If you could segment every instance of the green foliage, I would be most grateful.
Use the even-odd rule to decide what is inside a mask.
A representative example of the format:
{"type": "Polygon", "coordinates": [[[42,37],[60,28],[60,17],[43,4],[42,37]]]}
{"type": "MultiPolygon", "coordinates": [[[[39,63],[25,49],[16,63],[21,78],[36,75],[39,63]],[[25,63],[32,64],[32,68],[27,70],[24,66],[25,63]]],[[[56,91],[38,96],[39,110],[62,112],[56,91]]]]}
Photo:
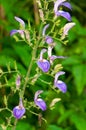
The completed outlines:
{"type": "MultiPolygon", "coordinates": [[[[43,75],[34,78],[38,78],[36,84],[31,82],[27,83],[31,86],[26,89],[25,97],[25,101],[24,103],[26,107],[32,105],[31,110],[34,111],[33,104],[33,102],[27,103],[26,102],[30,100],[33,101],[33,95],[35,91],[39,88],[42,89],[42,88],[47,90],[46,91],[42,96],[46,97],[46,101],[47,103],[49,99],[49,106],[52,100],[52,99],[57,97],[60,98],[61,96],[61,101],[56,103],[54,107],[50,111],[50,107],[45,113],[42,113],[44,118],[47,120],[47,124],[43,119],[40,119],[42,123],[42,126],[38,128],[39,114],[37,116],[36,114],[41,112],[37,108],[36,113],[31,113],[28,108],[26,115],[27,115],[27,119],[21,119],[18,123],[16,130],[22,129],[25,130],[35,130],[39,129],[44,130],[85,130],[86,128],[86,73],[86,34],[85,11],[86,5],[84,4],[86,0],[81,1],[81,0],[78,2],[73,0],[72,2],[71,0],[73,7],[73,16],[74,16],[72,20],[76,23],[76,26],[70,30],[68,37],[69,41],[67,46],[65,46],[66,42],[66,40],[61,42],[57,37],[59,34],[57,29],[56,37],[54,36],[53,36],[55,41],[57,45],[54,50],[53,52],[57,55],[62,55],[67,56],[67,58],[63,60],[58,60],[57,63],[61,62],[66,72],[66,76],[64,78],[68,87],[68,92],[64,95],[63,96],[60,92],[58,95],[56,91],[53,92],[51,89],[52,85],[51,84],[51,80],[53,83],[53,78],[48,76],[43,75]],[[50,84],[47,84],[47,81],[50,81],[50,84]],[[46,80],[43,83],[42,80],[46,80]]],[[[25,20],[28,24],[27,20],[32,22],[31,23],[31,27],[36,26],[32,23],[35,23],[34,18],[34,12],[33,5],[32,1],[28,0],[19,0],[21,1],[15,0],[1,0],[0,3],[0,7],[2,7],[3,11],[3,16],[0,15],[0,26],[1,31],[0,36],[1,41],[0,46],[0,108],[0,130],[4,127],[4,130],[8,123],[10,114],[11,114],[9,110],[11,109],[12,110],[15,105],[18,105],[17,99],[19,98],[18,95],[18,90],[15,89],[16,85],[15,86],[15,81],[17,74],[17,73],[21,75],[22,78],[21,89],[22,90],[23,83],[25,79],[25,75],[29,64],[31,61],[31,54],[32,56],[31,48],[21,39],[19,42],[15,43],[15,41],[10,38],[9,33],[11,29],[18,27],[18,22],[17,24],[14,20],[14,16],[18,16],[25,20]],[[6,103],[6,99],[8,102],[8,110],[4,110],[4,108],[7,104],[6,103]],[[8,94],[8,99],[7,97],[8,94]]],[[[41,73],[36,69],[35,63],[33,66],[34,69],[31,72],[32,78],[31,76],[32,79],[35,72],[41,73]]],[[[8,126],[7,130],[11,130],[11,126],[8,126]]],[[[52,2],[50,2],[50,8],[53,7],[51,6],[52,2]]],[[[11,122],[12,127],[13,126],[14,122],[11,122]]],[[[45,1],[45,4],[47,7],[46,0],[43,0],[45,1]]],[[[46,8],[45,10],[45,14],[50,12],[46,12],[46,8]]],[[[47,21],[51,20],[51,18],[50,17],[47,21]]],[[[32,30],[30,30],[31,32],[31,37],[32,35],[32,30]]],[[[52,20],[50,24],[53,24],[52,20]]],[[[63,24],[66,21],[63,21],[62,26],[63,24]]],[[[60,23],[56,23],[57,26],[60,23]]],[[[40,51],[40,47],[39,50],[37,51],[40,51]]],[[[52,32],[49,33],[52,34],[52,32]]]]}

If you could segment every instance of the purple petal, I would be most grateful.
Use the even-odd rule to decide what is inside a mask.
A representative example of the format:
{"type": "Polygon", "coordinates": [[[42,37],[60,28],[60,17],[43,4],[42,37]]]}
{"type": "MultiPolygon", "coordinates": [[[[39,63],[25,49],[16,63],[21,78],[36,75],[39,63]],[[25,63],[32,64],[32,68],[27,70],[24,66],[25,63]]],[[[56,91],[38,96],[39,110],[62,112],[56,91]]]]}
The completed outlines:
{"type": "Polygon", "coordinates": [[[19,119],[23,116],[25,112],[25,108],[24,107],[16,106],[13,110],[13,114],[15,118],[19,119]]]}
{"type": "Polygon", "coordinates": [[[47,36],[45,37],[45,41],[48,45],[49,44],[53,43],[53,39],[49,36],[47,36]]]}
{"type": "Polygon", "coordinates": [[[54,86],[58,88],[60,89],[58,90],[61,90],[64,94],[67,90],[67,87],[65,83],[63,81],[59,80],[56,81],[58,82],[54,82],[54,86]]]}
{"type": "Polygon", "coordinates": [[[42,35],[45,36],[46,30],[49,26],[49,24],[48,24],[44,26],[43,30],[42,35]]]}
{"type": "Polygon", "coordinates": [[[60,5],[64,2],[66,1],[64,0],[57,0],[54,4],[54,12],[56,13],[57,12],[60,5]]]}
{"type": "Polygon", "coordinates": [[[47,50],[46,49],[42,49],[40,53],[40,60],[43,60],[43,55],[47,50]]]}
{"type": "Polygon", "coordinates": [[[50,61],[51,59],[52,61],[56,59],[65,58],[67,57],[61,56],[57,56],[53,55],[50,57],[50,61]]]}
{"type": "Polygon", "coordinates": [[[11,36],[17,33],[18,33],[22,36],[20,37],[24,37],[24,30],[17,30],[15,29],[11,31],[10,34],[11,36]]]}
{"type": "Polygon", "coordinates": [[[71,21],[71,17],[69,13],[61,10],[57,11],[56,14],[57,16],[61,16],[65,18],[69,21],[71,21]]]}
{"type": "Polygon", "coordinates": [[[15,21],[18,21],[25,29],[25,24],[23,20],[20,18],[15,16],[14,18],[17,20],[15,21]]]}
{"type": "Polygon", "coordinates": [[[63,31],[63,35],[68,35],[68,31],[74,26],[75,26],[75,23],[73,22],[69,23],[68,23],[64,26],[63,31]]]}
{"type": "Polygon", "coordinates": [[[58,71],[60,72],[56,73],[55,78],[55,82],[57,82],[58,78],[60,75],[64,75],[66,73],[63,71],[58,71]]]}
{"type": "Polygon", "coordinates": [[[45,111],[47,107],[46,108],[46,103],[44,102],[45,101],[40,98],[39,97],[36,101],[35,99],[35,104],[43,111],[45,111]]]}
{"type": "Polygon", "coordinates": [[[34,100],[37,100],[38,96],[42,93],[43,93],[43,90],[38,90],[35,94],[34,100]]]}
{"type": "Polygon", "coordinates": [[[48,72],[50,68],[50,64],[47,60],[43,59],[41,62],[41,60],[37,61],[37,64],[40,69],[44,72],[48,72]]]}
{"type": "Polygon", "coordinates": [[[15,29],[11,31],[10,34],[11,36],[19,32],[18,31],[18,30],[15,29]]]}
{"type": "Polygon", "coordinates": [[[70,3],[68,2],[65,2],[61,3],[61,5],[66,7],[70,9],[71,11],[72,9],[72,7],[70,3]]]}

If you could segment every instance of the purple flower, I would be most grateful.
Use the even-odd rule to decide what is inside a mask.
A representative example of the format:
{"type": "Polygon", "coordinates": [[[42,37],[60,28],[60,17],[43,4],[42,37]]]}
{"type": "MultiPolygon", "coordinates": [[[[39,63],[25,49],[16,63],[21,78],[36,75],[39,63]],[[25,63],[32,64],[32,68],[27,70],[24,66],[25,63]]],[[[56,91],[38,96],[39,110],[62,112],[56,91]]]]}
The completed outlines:
{"type": "Polygon", "coordinates": [[[72,9],[72,8],[69,2],[65,2],[65,0],[57,0],[54,4],[54,11],[56,16],[61,16],[65,18],[69,21],[71,21],[71,17],[69,13],[65,11],[59,10],[60,5],[61,6],[64,6],[70,9],[72,9]]]}
{"type": "Polygon", "coordinates": [[[62,3],[61,4],[61,5],[66,7],[70,9],[71,11],[72,9],[71,4],[68,2],[64,2],[62,3]]]}
{"type": "Polygon", "coordinates": [[[44,53],[48,50],[44,49],[43,49],[40,54],[40,58],[37,62],[38,67],[44,72],[48,72],[50,68],[50,64],[48,60],[44,59],[43,58],[43,53],[44,53]]]}
{"type": "Polygon", "coordinates": [[[20,99],[19,105],[13,108],[13,114],[15,118],[19,119],[24,115],[25,111],[25,109],[22,102],[22,99],[20,99]]]}
{"type": "Polygon", "coordinates": [[[49,24],[48,24],[44,26],[42,34],[45,38],[45,42],[48,44],[54,43],[53,42],[53,38],[52,40],[51,36],[47,36],[45,35],[46,31],[46,30],[49,26],[49,24]]]}
{"type": "Polygon", "coordinates": [[[46,104],[43,99],[42,99],[38,97],[43,91],[42,90],[38,90],[35,94],[34,99],[35,104],[43,111],[45,111],[47,107],[46,108],[46,104]]]}
{"type": "Polygon", "coordinates": [[[54,84],[55,87],[59,88],[59,90],[61,90],[64,94],[67,90],[67,86],[66,85],[63,81],[59,80],[58,79],[59,76],[65,74],[65,72],[61,71],[59,72],[55,75],[54,84]]]}
{"type": "Polygon", "coordinates": [[[53,55],[50,57],[50,63],[51,63],[56,59],[62,59],[67,58],[63,56],[59,56],[53,55]]]}
{"type": "Polygon", "coordinates": [[[55,45],[54,43],[53,45],[48,47],[48,54],[50,61],[51,65],[55,59],[65,58],[67,57],[61,56],[52,55],[52,50],[55,45]]]}
{"type": "Polygon", "coordinates": [[[53,43],[53,39],[49,36],[47,36],[45,37],[45,41],[48,45],[49,44],[53,43]]]}
{"type": "Polygon", "coordinates": [[[15,16],[14,19],[15,17],[16,21],[18,21],[20,24],[20,28],[22,29],[16,30],[18,29],[13,29],[10,33],[11,36],[17,33],[19,33],[20,34],[22,38],[24,38],[24,34],[25,24],[23,20],[18,17],[15,16]]]}
{"type": "Polygon", "coordinates": [[[10,34],[11,36],[17,33],[19,33],[23,38],[24,36],[24,30],[17,30],[15,29],[11,31],[10,34]]]}

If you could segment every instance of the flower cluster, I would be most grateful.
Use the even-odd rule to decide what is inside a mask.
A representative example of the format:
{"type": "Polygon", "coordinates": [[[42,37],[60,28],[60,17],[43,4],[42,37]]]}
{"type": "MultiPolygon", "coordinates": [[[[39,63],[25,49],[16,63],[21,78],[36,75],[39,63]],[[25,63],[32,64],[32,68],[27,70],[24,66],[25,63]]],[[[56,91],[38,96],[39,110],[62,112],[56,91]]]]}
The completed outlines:
{"type": "MultiPolygon", "coordinates": [[[[59,58],[63,58],[63,59],[67,57],[61,56],[57,56],[52,54],[52,51],[56,44],[55,43],[53,38],[52,37],[52,36],[46,34],[46,30],[49,28],[50,24],[46,24],[43,29],[42,32],[42,36],[44,41],[46,45],[47,47],[48,45],[47,49],[43,48],[40,53],[40,56],[36,63],[37,63],[38,68],[44,73],[49,73],[51,68],[52,65],[53,67],[53,64],[54,60],[59,58]],[[47,58],[44,58],[44,53],[47,53],[47,58]]],[[[65,0],[56,0],[56,2],[54,2],[54,12],[56,17],[58,18],[60,16],[64,17],[65,19],[69,21],[70,22],[66,24],[63,28],[63,32],[61,38],[64,38],[67,34],[68,36],[68,31],[76,24],[73,22],[71,22],[71,17],[70,13],[62,10],[59,8],[63,6],[68,8],[68,9],[72,10],[71,4],[65,0]]],[[[59,89],[61,92],[66,93],[67,89],[67,87],[65,83],[63,81],[59,80],[59,76],[63,75],[66,73],[63,71],[57,71],[54,76],[54,80],[53,85],[54,87],[59,89]]],[[[43,90],[38,90],[35,92],[34,101],[35,105],[39,107],[42,111],[45,111],[47,108],[47,106],[45,102],[42,98],[39,98],[39,96],[42,92],[43,94],[43,90]]],[[[24,115],[25,111],[25,109],[22,102],[22,100],[20,97],[19,105],[15,107],[14,106],[13,113],[14,117],[18,119],[19,119],[24,115]]],[[[18,29],[13,29],[10,33],[11,36],[17,33],[19,33],[22,38],[24,38],[25,34],[25,24],[23,20],[21,18],[15,17],[16,21],[18,21],[20,24],[20,29],[16,30],[18,29]]],[[[18,89],[20,86],[20,77],[19,74],[16,80],[16,85],[18,89]]]]}
{"type": "MultiPolygon", "coordinates": [[[[67,58],[63,56],[60,56],[52,55],[52,49],[53,49],[55,45],[54,41],[52,37],[48,35],[46,35],[46,31],[50,24],[46,24],[43,29],[42,35],[44,39],[48,46],[48,49],[42,49],[40,53],[40,57],[37,62],[38,67],[44,72],[44,73],[49,71],[50,70],[50,66],[52,65],[54,60],[58,58],[67,58]],[[43,54],[46,52],[48,53],[48,57],[49,61],[48,60],[43,58],[43,54]]],[[[68,1],[67,3],[66,0],[57,0],[54,4],[54,12],[56,17],[61,16],[68,20],[70,22],[68,23],[63,27],[63,31],[62,38],[64,38],[67,34],[68,36],[68,31],[76,24],[73,22],[71,22],[71,16],[68,12],[61,10],[60,9],[61,6],[64,6],[70,9],[71,11],[72,9],[71,5],[68,1]]],[[[64,75],[65,73],[64,71],[60,71],[55,74],[54,82],[54,86],[64,93],[67,91],[67,87],[65,83],[63,81],[59,80],[58,79],[60,75],[64,75]]],[[[45,102],[41,99],[39,97],[39,99],[40,100],[36,100],[35,99],[35,104],[43,110],[47,110],[45,109],[46,107],[45,102]]],[[[41,93],[42,91],[43,90],[39,91],[36,93],[37,95],[41,93]]],[[[36,97],[38,96],[34,96],[36,97]]],[[[37,99],[38,99],[38,98],[36,98],[37,99]]]]}

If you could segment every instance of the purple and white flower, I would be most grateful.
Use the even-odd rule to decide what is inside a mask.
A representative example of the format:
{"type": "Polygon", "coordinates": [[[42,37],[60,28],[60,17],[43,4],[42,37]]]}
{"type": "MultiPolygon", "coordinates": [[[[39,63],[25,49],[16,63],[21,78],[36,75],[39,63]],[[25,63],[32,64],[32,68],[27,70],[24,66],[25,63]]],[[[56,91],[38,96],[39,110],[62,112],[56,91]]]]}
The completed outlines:
{"type": "Polygon", "coordinates": [[[58,79],[60,75],[64,75],[66,73],[63,71],[59,71],[55,76],[54,82],[54,86],[58,88],[58,89],[64,93],[67,91],[67,87],[65,83],[63,81],[59,80],[58,79]]]}
{"type": "Polygon", "coordinates": [[[19,22],[20,24],[21,29],[16,30],[18,29],[13,29],[10,33],[11,36],[17,33],[19,33],[23,39],[24,37],[24,33],[25,25],[24,21],[20,18],[15,16],[15,18],[14,16],[15,20],[19,22]]]}
{"type": "Polygon", "coordinates": [[[53,46],[49,46],[48,49],[48,54],[50,61],[51,65],[55,59],[61,59],[62,58],[63,59],[67,57],[61,56],[52,55],[52,50],[55,45],[51,45],[53,46]]]}
{"type": "Polygon", "coordinates": [[[54,4],[54,12],[56,16],[61,16],[65,18],[69,21],[71,21],[71,17],[69,13],[65,11],[59,9],[60,6],[64,6],[70,9],[71,11],[72,8],[69,2],[64,2],[67,0],[57,0],[54,4]]]}
{"type": "Polygon", "coordinates": [[[43,111],[45,111],[47,107],[46,108],[46,104],[43,99],[39,98],[38,96],[42,93],[44,92],[42,90],[38,90],[35,94],[34,98],[34,102],[36,105],[37,106],[43,111]]]}
{"type": "Polygon", "coordinates": [[[44,59],[43,58],[43,52],[44,54],[47,50],[46,49],[42,49],[41,53],[40,54],[40,58],[37,62],[38,67],[44,72],[48,72],[50,68],[50,64],[48,60],[44,59]]]}
{"type": "Polygon", "coordinates": [[[47,29],[49,26],[49,24],[48,24],[44,26],[42,34],[45,39],[45,41],[48,45],[49,44],[53,43],[53,38],[52,40],[51,36],[48,36],[45,34],[47,29]]]}
{"type": "Polygon", "coordinates": [[[24,114],[25,113],[25,109],[22,102],[22,99],[20,97],[19,105],[13,108],[13,114],[16,119],[20,119],[24,114]]]}

